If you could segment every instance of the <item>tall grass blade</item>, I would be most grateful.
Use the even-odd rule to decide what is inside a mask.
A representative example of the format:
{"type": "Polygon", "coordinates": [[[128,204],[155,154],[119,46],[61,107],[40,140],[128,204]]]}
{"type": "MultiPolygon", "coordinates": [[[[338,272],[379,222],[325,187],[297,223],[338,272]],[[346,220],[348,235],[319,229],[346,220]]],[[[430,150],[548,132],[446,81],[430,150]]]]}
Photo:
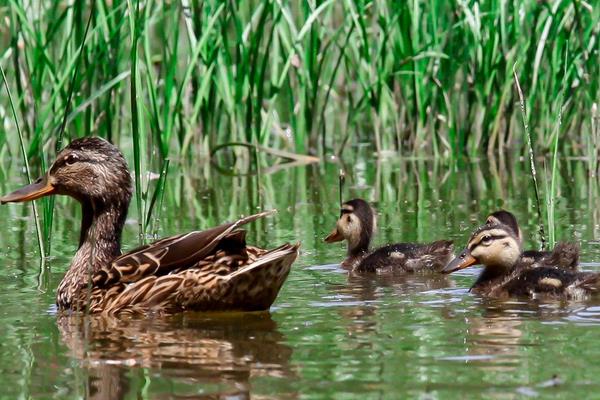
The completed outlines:
{"type": "MultiPolygon", "coordinates": [[[[25,144],[19,121],[14,104],[13,98],[6,77],[4,69],[0,63],[0,71],[7,94],[12,114],[15,122],[15,126],[18,134],[21,153],[24,162],[26,175],[28,184],[32,184],[31,172],[25,148],[25,144]]],[[[45,256],[44,243],[39,215],[35,200],[32,204],[36,229],[37,238],[41,264],[40,271],[45,270],[45,256]]]]}
{"type": "Polygon", "coordinates": [[[132,38],[131,51],[130,50],[131,74],[130,96],[131,106],[131,125],[133,141],[134,161],[134,168],[137,210],[140,242],[144,242],[146,235],[142,202],[142,175],[141,171],[142,167],[142,147],[141,143],[143,139],[141,136],[139,119],[141,112],[138,102],[138,90],[139,82],[137,62],[138,61],[137,50],[140,29],[138,25],[139,22],[140,10],[139,0],[136,0],[135,9],[131,0],[127,0],[129,16],[130,33],[132,38]]]}
{"type": "Polygon", "coordinates": [[[535,192],[536,201],[539,225],[539,233],[541,241],[541,250],[545,249],[546,245],[542,215],[540,198],[535,163],[535,159],[531,136],[529,128],[527,112],[524,95],[519,82],[518,76],[516,72],[516,62],[513,66],[513,75],[519,99],[521,111],[522,121],[524,128],[524,132],[527,140],[531,174],[535,192]]]}
{"type": "Polygon", "coordinates": [[[555,216],[556,183],[558,175],[558,148],[559,138],[561,134],[563,110],[564,104],[564,95],[567,84],[568,51],[569,47],[567,42],[565,53],[564,70],[562,83],[562,87],[560,93],[558,105],[559,109],[554,137],[552,163],[552,173],[550,190],[548,208],[549,245],[551,249],[556,242],[555,231],[555,216]]]}

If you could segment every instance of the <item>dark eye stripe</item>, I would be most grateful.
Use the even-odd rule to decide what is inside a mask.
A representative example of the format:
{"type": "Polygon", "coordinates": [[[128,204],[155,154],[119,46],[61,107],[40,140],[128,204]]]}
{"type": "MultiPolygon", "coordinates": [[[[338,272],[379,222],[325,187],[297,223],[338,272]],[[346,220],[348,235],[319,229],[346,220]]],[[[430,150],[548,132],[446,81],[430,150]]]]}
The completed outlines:
{"type": "Polygon", "coordinates": [[[497,235],[495,236],[489,236],[488,240],[498,240],[503,239],[507,237],[507,235],[497,235]]]}
{"type": "Polygon", "coordinates": [[[345,209],[341,209],[340,211],[341,215],[345,214],[349,214],[352,213],[352,210],[345,209]]]}
{"type": "MultiPolygon", "coordinates": [[[[508,236],[506,235],[497,235],[493,236],[488,236],[487,239],[488,241],[500,240],[505,238],[508,236]]],[[[479,246],[482,242],[486,240],[485,238],[482,238],[481,240],[476,243],[474,243],[468,247],[471,252],[475,247],[479,246]]]]}

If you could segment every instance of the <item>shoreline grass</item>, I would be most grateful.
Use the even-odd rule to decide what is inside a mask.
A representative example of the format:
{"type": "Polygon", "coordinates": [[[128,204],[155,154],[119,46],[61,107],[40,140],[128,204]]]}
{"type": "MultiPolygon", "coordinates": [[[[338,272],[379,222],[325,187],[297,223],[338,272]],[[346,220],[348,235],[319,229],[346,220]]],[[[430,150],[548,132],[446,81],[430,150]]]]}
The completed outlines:
{"type": "MultiPolygon", "coordinates": [[[[74,69],[81,68],[81,76],[73,81],[75,94],[68,122],[67,137],[96,134],[118,142],[142,133],[126,125],[138,118],[160,165],[170,156],[192,157],[198,154],[208,155],[213,147],[232,142],[244,142],[305,154],[328,154],[356,143],[369,142],[377,153],[428,154],[443,157],[503,152],[508,149],[525,154],[528,148],[518,126],[517,98],[512,89],[512,64],[519,62],[522,81],[529,83],[527,104],[535,149],[542,154],[553,151],[553,106],[565,80],[564,140],[559,151],[577,155],[588,155],[588,149],[578,143],[581,132],[591,132],[590,112],[598,97],[600,12],[586,2],[562,1],[546,4],[534,1],[460,2],[416,1],[411,3],[308,1],[299,3],[265,0],[246,2],[148,2],[99,0],[90,4],[43,1],[37,6],[10,2],[0,10],[8,28],[0,29],[0,59],[8,73],[9,83],[16,91],[30,157],[41,157],[50,144],[60,145],[60,111],[69,107],[68,85],[74,69]],[[89,41],[78,51],[89,19],[91,23],[89,41]],[[563,57],[568,42],[570,58],[563,57]]],[[[0,139],[0,147],[11,146],[9,135],[0,139]]]]}

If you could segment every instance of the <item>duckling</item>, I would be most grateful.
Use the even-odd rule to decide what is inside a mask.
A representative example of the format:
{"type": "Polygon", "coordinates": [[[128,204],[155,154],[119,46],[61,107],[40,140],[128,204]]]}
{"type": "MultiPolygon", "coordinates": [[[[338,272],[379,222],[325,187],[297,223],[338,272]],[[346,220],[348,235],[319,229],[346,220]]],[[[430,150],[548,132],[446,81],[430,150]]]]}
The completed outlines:
{"type": "Polygon", "coordinates": [[[499,223],[488,223],[478,228],[472,235],[466,248],[441,271],[445,273],[450,273],[477,264],[482,264],[484,268],[477,280],[471,288],[472,292],[491,297],[508,297],[512,296],[529,297],[544,297],[568,299],[583,299],[596,292],[600,289],[600,274],[583,272],[561,267],[561,248],[557,249],[533,267],[529,260],[524,261],[519,238],[517,232],[509,226],[499,223]]]}
{"type": "MultiPolygon", "coordinates": [[[[556,266],[568,269],[577,270],[579,262],[579,246],[574,243],[559,242],[552,251],[548,251],[526,250],[521,253],[521,264],[529,263],[533,266],[547,265],[548,266],[556,266]]],[[[511,229],[514,235],[518,240],[519,244],[522,248],[523,239],[522,232],[518,224],[516,217],[511,212],[504,210],[499,210],[494,212],[487,217],[486,224],[494,225],[495,224],[502,224],[511,229]]]]}
{"type": "Polygon", "coordinates": [[[399,270],[407,272],[432,271],[439,271],[453,258],[453,246],[452,241],[442,240],[427,244],[407,243],[390,244],[374,250],[370,250],[370,244],[377,225],[375,210],[363,199],[353,199],[342,204],[341,213],[335,228],[323,241],[330,243],[346,240],[348,244],[347,258],[341,263],[342,267],[348,268],[358,272],[372,272],[388,270],[399,270]]]}

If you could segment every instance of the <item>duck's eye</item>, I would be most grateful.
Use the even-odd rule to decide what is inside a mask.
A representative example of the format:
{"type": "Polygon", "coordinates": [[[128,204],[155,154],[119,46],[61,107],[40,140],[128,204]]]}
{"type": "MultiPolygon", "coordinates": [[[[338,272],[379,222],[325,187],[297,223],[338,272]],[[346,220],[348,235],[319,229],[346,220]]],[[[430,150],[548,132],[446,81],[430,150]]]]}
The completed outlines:
{"type": "Polygon", "coordinates": [[[79,160],[77,156],[74,154],[69,154],[65,159],[65,164],[67,165],[71,165],[78,161],[79,160]]]}
{"type": "Polygon", "coordinates": [[[352,219],[350,215],[349,214],[346,218],[347,222],[350,223],[352,222],[352,219]]]}
{"type": "Polygon", "coordinates": [[[485,245],[489,245],[490,244],[492,240],[491,236],[487,235],[482,238],[481,243],[485,245]]]}

